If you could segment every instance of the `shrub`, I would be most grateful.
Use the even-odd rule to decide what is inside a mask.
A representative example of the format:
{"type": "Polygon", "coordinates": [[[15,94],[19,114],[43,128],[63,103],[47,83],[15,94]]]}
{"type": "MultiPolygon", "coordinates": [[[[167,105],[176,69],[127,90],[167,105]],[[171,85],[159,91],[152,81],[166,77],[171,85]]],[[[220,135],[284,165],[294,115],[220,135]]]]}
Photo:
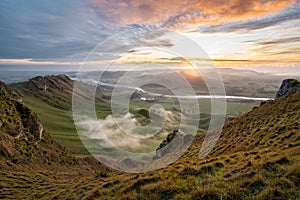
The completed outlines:
{"type": "Polygon", "coordinates": [[[109,176],[108,172],[104,171],[99,171],[101,172],[96,172],[93,174],[95,178],[99,178],[100,177],[105,178],[109,176]]]}

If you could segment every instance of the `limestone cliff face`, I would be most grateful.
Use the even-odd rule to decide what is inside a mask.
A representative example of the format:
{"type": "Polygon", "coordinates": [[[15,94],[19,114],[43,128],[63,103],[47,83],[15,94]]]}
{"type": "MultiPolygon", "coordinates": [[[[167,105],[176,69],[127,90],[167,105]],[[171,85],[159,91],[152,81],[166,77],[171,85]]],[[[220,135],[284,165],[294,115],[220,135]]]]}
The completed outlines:
{"type": "Polygon", "coordinates": [[[300,92],[300,82],[298,80],[294,79],[286,79],[284,80],[283,80],[282,84],[279,90],[276,95],[276,98],[278,98],[291,94],[298,92],[300,92]]]}

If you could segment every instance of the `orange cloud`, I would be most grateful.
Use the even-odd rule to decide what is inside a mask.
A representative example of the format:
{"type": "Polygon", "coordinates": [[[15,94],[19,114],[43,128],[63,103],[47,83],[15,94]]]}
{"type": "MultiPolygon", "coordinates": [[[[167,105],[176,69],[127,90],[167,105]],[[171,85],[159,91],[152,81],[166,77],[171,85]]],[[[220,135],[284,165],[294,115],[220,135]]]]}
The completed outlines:
{"type": "Polygon", "coordinates": [[[176,12],[173,11],[179,10],[182,5],[182,1],[173,1],[169,0],[163,1],[150,1],[134,0],[130,0],[127,2],[120,0],[87,0],[91,2],[94,7],[102,17],[106,18],[109,21],[119,25],[138,24],[154,24],[158,23],[162,20],[166,19],[170,16],[176,12]]]}
{"type": "Polygon", "coordinates": [[[184,26],[187,24],[194,24],[205,23],[214,24],[242,20],[252,19],[263,15],[267,15],[277,13],[297,2],[297,0],[209,0],[166,0],[162,1],[156,0],[130,0],[126,1],[118,0],[88,0],[98,13],[100,15],[112,23],[120,25],[136,24],[159,25],[163,25],[167,27],[177,27],[184,26]]]}

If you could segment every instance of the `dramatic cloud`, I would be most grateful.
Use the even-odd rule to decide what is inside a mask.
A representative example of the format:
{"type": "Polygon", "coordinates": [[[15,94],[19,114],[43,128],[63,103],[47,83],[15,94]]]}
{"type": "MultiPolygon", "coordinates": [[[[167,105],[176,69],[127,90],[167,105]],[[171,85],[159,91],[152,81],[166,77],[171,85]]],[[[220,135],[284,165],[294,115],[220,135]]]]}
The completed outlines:
{"type": "Polygon", "coordinates": [[[186,24],[197,24],[201,23],[216,24],[231,21],[237,21],[255,18],[261,16],[280,12],[282,10],[296,3],[296,0],[263,0],[259,1],[247,0],[213,0],[209,1],[205,0],[166,0],[162,1],[146,0],[85,0],[88,1],[100,16],[114,24],[117,24],[123,26],[130,24],[145,24],[152,25],[157,24],[166,27],[173,27],[177,28],[181,26],[186,26],[186,24]]]}
{"type": "Polygon", "coordinates": [[[288,8],[281,12],[276,14],[259,18],[244,21],[240,21],[229,23],[224,23],[207,27],[200,30],[200,31],[209,33],[220,32],[231,32],[245,30],[249,31],[250,30],[262,29],[263,28],[269,27],[280,24],[286,22],[300,19],[300,4],[298,3],[293,6],[288,8]]]}
{"type": "MultiPolygon", "coordinates": [[[[120,39],[105,45],[97,55],[93,55],[92,61],[115,59],[121,53],[136,50],[127,48],[129,44],[136,48],[145,46],[169,48],[174,47],[172,39],[166,38],[160,40],[160,36],[167,36],[166,30],[175,30],[190,34],[205,35],[209,40],[203,40],[210,51],[220,57],[236,56],[235,52],[243,51],[247,55],[247,45],[261,48],[259,52],[266,50],[267,46],[271,46],[298,41],[295,27],[299,27],[293,22],[300,22],[300,0],[174,0],[67,0],[37,0],[19,1],[1,0],[0,5],[0,65],[16,63],[31,65],[32,64],[66,64],[71,65],[82,61],[96,45],[117,34],[123,34],[120,39]],[[271,35],[263,42],[264,36],[263,32],[258,36],[254,34],[246,40],[263,40],[251,43],[246,43],[241,38],[234,40],[225,33],[244,33],[270,27],[281,27],[287,24],[292,24],[289,30],[294,33],[279,40],[271,35]],[[218,38],[203,33],[218,33],[212,35],[223,34],[218,38]],[[226,45],[223,49],[219,44],[226,45]]],[[[287,53],[300,51],[291,51],[298,46],[284,47],[281,51],[287,53]]]]}

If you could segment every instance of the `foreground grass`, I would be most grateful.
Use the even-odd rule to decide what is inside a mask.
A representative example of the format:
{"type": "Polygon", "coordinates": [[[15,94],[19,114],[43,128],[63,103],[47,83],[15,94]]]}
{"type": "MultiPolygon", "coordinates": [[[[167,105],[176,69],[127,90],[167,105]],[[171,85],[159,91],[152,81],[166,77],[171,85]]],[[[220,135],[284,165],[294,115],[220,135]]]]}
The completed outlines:
{"type": "Polygon", "coordinates": [[[267,150],[243,152],[201,160],[196,157],[184,157],[167,167],[158,171],[141,174],[130,174],[114,172],[96,171],[93,173],[84,173],[80,170],[64,169],[63,171],[55,170],[46,170],[30,172],[21,172],[1,171],[0,197],[12,198],[47,199],[160,199],[297,199],[300,195],[299,181],[300,173],[299,147],[286,150],[277,152],[267,150]]]}

